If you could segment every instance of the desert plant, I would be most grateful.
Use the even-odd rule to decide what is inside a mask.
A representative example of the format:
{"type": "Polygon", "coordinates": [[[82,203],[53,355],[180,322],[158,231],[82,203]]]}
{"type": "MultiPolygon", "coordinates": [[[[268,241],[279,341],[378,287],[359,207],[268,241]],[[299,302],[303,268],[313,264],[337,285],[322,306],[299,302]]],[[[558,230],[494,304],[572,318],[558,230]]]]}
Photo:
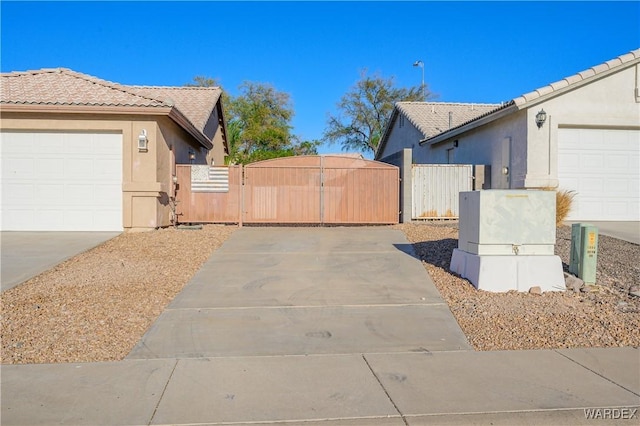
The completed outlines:
{"type": "Polygon", "coordinates": [[[576,196],[576,192],[572,190],[561,189],[557,188],[546,187],[541,189],[552,191],[555,191],[556,195],[556,228],[561,226],[571,210],[575,196],[576,196]]]}

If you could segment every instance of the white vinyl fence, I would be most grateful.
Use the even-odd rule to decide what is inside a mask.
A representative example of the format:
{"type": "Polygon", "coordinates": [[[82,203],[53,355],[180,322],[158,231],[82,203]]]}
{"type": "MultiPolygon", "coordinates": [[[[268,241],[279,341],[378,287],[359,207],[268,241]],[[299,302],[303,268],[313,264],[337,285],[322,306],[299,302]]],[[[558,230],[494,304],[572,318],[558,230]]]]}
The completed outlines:
{"type": "Polygon", "coordinates": [[[438,219],[442,218],[455,219],[459,218],[459,192],[473,190],[473,165],[433,164],[413,164],[412,169],[412,219],[438,219]]]}

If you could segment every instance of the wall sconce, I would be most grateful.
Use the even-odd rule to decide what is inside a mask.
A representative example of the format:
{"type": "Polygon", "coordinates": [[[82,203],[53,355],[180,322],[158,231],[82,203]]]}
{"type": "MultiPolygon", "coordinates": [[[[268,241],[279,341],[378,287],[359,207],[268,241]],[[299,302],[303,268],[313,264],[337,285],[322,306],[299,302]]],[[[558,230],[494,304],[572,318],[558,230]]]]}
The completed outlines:
{"type": "Polygon", "coordinates": [[[196,157],[196,155],[194,151],[193,150],[189,150],[189,159],[192,164],[195,161],[196,157]]]}
{"type": "Polygon", "coordinates": [[[536,114],[535,119],[538,128],[541,128],[546,120],[547,116],[546,112],[542,109],[536,114]]]}
{"type": "Polygon", "coordinates": [[[505,166],[503,166],[501,171],[504,176],[505,174],[505,176],[509,174],[509,168],[505,166]]]}
{"type": "Polygon", "coordinates": [[[138,148],[139,152],[147,152],[148,150],[148,142],[147,133],[146,129],[142,129],[138,137],[138,148]]]}

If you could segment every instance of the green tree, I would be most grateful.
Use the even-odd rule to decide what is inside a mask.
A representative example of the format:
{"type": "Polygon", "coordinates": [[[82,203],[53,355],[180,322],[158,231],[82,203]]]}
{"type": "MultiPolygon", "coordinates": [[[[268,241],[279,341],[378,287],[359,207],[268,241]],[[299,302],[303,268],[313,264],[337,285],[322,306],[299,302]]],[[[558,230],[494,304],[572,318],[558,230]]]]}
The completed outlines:
{"type": "MultiPolygon", "coordinates": [[[[329,115],[324,137],[329,143],[340,143],[344,151],[354,151],[374,153],[386,127],[396,102],[403,101],[422,101],[422,86],[417,86],[409,88],[395,88],[393,77],[385,78],[379,75],[367,76],[367,72],[363,69],[360,79],[341,99],[337,105],[339,113],[338,115],[329,115]]],[[[426,98],[432,98],[435,96],[427,90],[425,85],[426,98]]]]}
{"type": "MultiPolygon", "coordinates": [[[[227,140],[229,148],[229,155],[225,158],[225,163],[245,164],[285,156],[317,154],[317,149],[321,141],[303,141],[291,133],[292,129],[290,123],[294,115],[289,94],[276,90],[273,86],[263,83],[245,82],[239,87],[241,94],[236,97],[229,96],[223,89],[223,102],[226,119],[227,140]]],[[[212,87],[217,85],[215,80],[208,77],[196,76],[193,83],[186,86],[212,87]]]]}
{"type": "Polygon", "coordinates": [[[209,77],[203,76],[195,76],[192,82],[190,83],[185,84],[185,86],[190,87],[218,87],[217,80],[209,77]]]}
{"type": "Polygon", "coordinates": [[[277,91],[272,85],[261,83],[245,82],[240,87],[241,94],[230,100],[228,108],[229,113],[228,125],[234,132],[231,151],[229,157],[229,162],[244,164],[279,157],[297,155],[309,155],[317,153],[318,141],[302,141],[296,136],[291,133],[292,127],[290,123],[295,114],[288,93],[277,91]]]}

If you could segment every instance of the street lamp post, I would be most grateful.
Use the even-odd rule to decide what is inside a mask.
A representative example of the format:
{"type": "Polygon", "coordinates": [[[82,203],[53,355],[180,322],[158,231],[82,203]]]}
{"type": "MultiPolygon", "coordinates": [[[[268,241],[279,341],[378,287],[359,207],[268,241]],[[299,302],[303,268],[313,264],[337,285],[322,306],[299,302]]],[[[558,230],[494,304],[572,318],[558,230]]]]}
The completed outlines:
{"type": "Polygon", "coordinates": [[[422,68],[422,81],[421,85],[422,93],[422,100],[425,101],[426,101],[425,97],[425,93],[424,74],[424,64],[422,60],[418,60],[414,62],[413,66],[415,67],[417,66],[422,68]]]}

